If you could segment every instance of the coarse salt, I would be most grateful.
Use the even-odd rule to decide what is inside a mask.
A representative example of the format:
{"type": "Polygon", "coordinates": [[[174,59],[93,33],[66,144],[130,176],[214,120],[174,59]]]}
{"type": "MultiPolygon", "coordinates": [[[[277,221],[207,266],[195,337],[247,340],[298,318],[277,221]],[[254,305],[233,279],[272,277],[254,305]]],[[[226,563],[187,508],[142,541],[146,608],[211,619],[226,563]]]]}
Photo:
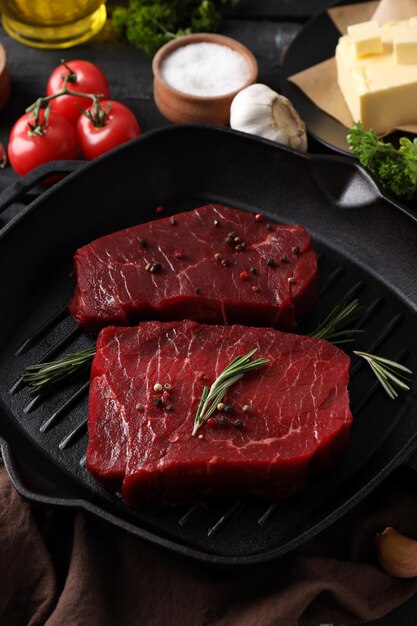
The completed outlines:
{"type": "Polygon", "coordinates": [[[201,42],[202,43],[189,44],[178,48],[161,63],[161,73],[165,82],[175,89],[191,95],[204,96],[217,96],[227,94],[239,89],[244,86],[251,74],[249,64],[243,55],[228,47],[220,44],[201,42]]]}

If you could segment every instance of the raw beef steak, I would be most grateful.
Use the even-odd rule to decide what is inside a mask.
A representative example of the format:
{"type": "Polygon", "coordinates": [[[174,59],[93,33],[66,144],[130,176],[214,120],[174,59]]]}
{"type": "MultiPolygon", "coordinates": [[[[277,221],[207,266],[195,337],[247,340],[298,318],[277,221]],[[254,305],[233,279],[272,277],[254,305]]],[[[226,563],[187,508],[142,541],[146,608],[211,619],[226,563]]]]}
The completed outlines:
{"type": "Polygon", "coordinates": [[[328,342],[270,329],[233,326],[200,325],[192,321],[177,322],[146,322],[135,328],[108,327],[100,333],[92,369],[89,412],[89,442],[87,454],[87,466],[91,473],[109,486],[115,487],[123,481],[122,493],[125,500],[134,506],[152,503],[166,504],[200,499],[212,494],[244,497],[254,495],[271,499],[292,494],[305,488],[311,475],[328,467],[345,452],[351,420],[347,388],[350,361],[346,354],[328,342]],[[224,401],[226,409],[218,412],[192,436],[195,414],[205,385],[209,387],[234,357],[246,354],[255,347],[259,348],[256,355],[268,358],[269,364],[248,373],[228,391],[224,401]],[[167,391],[154,390],[157,383],[169,386],[167,391]]]}
{"type": "Polygon", "coordinates": [[[74,296],[69,305],[70,311],[79,325],[89,332],[96,332],[107,324],[130,325],[148,319],[169,320],[192,319],[202,323],[268,325],[286,330],[295,330],[297,319],[306,315],[314,309],[317,299],[317,268],[316,255],[310,246],[310,236],[302,226],[270,224],[257,220],[253,214],[220,205],[208,205],[189,212],[139,225],[102,237],[76,251],[74,266],[77,282],[74,296]]]}

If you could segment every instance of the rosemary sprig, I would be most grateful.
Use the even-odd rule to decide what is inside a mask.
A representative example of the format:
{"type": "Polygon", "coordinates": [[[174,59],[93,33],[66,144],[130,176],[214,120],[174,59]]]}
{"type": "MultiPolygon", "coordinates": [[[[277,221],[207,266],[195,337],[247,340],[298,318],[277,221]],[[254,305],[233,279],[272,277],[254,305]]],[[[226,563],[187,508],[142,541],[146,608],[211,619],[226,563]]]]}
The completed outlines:
{"type": "Polygon", "coordinates": [[[196,412],[192,436],[195,436],[198,430],[208,419],[216,409],[217,405],[224,397],[228,389],[242,378],[246,373],[269,363],[268,359],[261,357],[251,361],[250,360],[257,350],[257,348],[255,348],[245,355],[237,357],[230,362],[214,382],[209,389],[205,386],[196,412]]]}
{"type": "Polygon", "coordinates": [[[95,346],[79,352],[65,355],[64,357],[55,361],[41,363],[27,367],[22,378],[25,383],[35,392],[40,392],[61,381],[75,377],[90,365],[96,352],[95,346]]]}
{"type": "Polygon", "coordinates": [[[350,301],[344,299],[340,304],[336,305],[328,315],[319,325],[316,330],[309,334],[310,337],[318,339],[325,339],[331,342],[335,345],[345,344],[354,341],[355,335],[363,332],[361,329],[349,328],[349,325],[356,319],[361,308],[358,299],[354,299],[350,301]]]}
{"type": "Polygon", "coordinates": [[[353,353],[366,360],[372,371],[388,395],[393,399],[397,398],[400,392],[410,391],[410,386],[404,381],[408,381],[412,371],[403,365],[394,361],[368,353],[359,351],[353,351],[353,353]]]}

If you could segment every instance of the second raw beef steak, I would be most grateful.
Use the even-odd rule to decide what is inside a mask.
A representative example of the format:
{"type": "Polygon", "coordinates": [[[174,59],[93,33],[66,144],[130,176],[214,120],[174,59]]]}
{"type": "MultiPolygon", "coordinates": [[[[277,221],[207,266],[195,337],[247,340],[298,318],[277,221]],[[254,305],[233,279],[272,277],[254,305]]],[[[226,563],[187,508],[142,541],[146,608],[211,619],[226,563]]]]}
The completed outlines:
{"type": "Polygon", "coordinates": [[[163,504],[198,500],[208,495],[259,496],[272,499],[293,494],[305,488],[311,476],[330,466],[345,452],[352,419],[347,388],[350,360],[346,354],[326,341],[264,328],[205,325],[185,321],[169,323],[146,322],[135,328],[106,327],[99,335],[92,370],[89,411],[89,441],[86,467],[101,481],[114,489],[122,486],[123,497],[131,506],[153,503],[163,504]],[[258,349],[255,356],[270,359],[268,364],[248,373],[228,390],[223,402],[226,406],[219,411],[192,436],[194,419],[204,386],[210,386],[233,358],[249,353],[254,348],[258,349]]]}

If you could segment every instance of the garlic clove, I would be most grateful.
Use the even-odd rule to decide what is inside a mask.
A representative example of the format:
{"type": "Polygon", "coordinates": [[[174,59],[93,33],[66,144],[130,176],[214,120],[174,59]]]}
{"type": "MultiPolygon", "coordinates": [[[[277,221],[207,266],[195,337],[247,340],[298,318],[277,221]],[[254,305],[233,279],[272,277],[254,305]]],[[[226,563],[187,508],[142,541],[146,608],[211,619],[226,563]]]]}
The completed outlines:
{"type": "Polygon", "coordinates": [[[271,104],[273,123],[276,129],[286,133],[288,138],[288,145],[294,148],[305,151],[307,150],[307,140],[305,124],[292,104],[290,100],[276,93],[276,96],[271,104]]]}
{"type": "Polygon", "coordinates": [[[256,83],[240,91],[232,101],[230,113],[230,124],[233,129],[253,134],[282,143],[298,150],[307,151],[307,138],[305,124],[289,100],[285,97],[277,93],[267,86],[262,84],[256,83]]]}
{"type": "Polygon", "coordinates": [[[386,572],[394,576],[402,578],[409,578],[417,576],[417,541],[403,535],[391,527],[387,527],[384,531],[376,536],[376,544],[378,557],[381,565],[386,572]]]}

